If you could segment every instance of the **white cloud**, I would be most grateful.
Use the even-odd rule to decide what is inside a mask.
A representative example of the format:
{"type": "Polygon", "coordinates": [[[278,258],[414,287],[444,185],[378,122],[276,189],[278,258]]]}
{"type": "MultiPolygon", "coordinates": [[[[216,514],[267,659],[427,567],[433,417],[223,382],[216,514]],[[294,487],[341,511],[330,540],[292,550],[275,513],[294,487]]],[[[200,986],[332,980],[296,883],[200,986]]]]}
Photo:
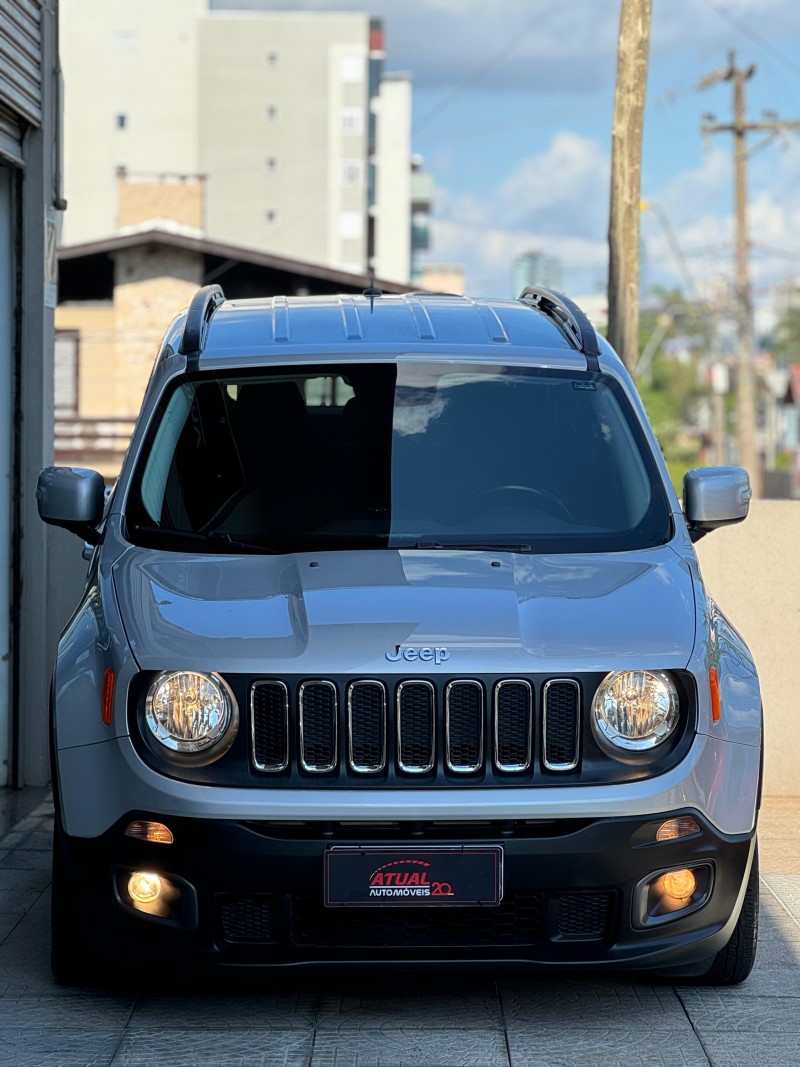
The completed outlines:
{"type": "Polygon", "coordinates": [[[486,197],[453,196],[445,189],[436,189],[436,214],[432,225],[434,241],[432,257],[441,262],[460,262],[466,266],[469,292],[510,295],[512,264],[517,254],[538,249],[561,259],[568,289],[593,289],[597,280],[605,276],[607,254],[606,231],[608,210],[608,159],[597,142],[560,130],[541,153],[526,158],[486,197]]]}

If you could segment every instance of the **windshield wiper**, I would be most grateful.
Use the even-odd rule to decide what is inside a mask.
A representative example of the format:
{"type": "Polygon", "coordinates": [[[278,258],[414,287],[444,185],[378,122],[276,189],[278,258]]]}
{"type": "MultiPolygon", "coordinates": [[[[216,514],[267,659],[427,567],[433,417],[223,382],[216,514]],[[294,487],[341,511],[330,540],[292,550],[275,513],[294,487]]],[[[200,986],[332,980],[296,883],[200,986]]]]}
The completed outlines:
{"type": "Polygon", "coordinates": [[[419,549],[447,550],[448,549],[486,551],[497,552],[501,551],[514,552],[529,552],[533,550],[530,544],[520,543],[503,543],[491,544],[480,542],[441,542],[430,539],[424,539],[415,543],[414,548],[419,549]]]}
{"type": "Polygon", "coordinates": [[[276,554],[277,550],[258,543],[240,540],[223,531],[211,531],[207,532],[187,531],[169,527],[162,527],[156,524],[140,523],[135,523],[132,528],[137,532],[160,535],[168,539],[181,540],[199,544],[219,546],[223,545],[234,549],[267,554],[276,554]]]}

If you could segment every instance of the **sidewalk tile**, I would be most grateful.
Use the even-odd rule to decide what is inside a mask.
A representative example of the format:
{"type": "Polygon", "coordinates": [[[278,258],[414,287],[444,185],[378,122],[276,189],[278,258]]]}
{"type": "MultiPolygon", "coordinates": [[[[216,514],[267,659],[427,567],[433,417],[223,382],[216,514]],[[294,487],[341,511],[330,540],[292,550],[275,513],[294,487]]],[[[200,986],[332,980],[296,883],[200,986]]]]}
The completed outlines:
{"type": "Polygon", "coordinates": [[[252,1031],[202,1031],[170,1028],[163,1030],[126,1031],[112,1062],[114,1067],[308,1067],[312,1044],[312,1033],[299,1033],[252,1031]]]}

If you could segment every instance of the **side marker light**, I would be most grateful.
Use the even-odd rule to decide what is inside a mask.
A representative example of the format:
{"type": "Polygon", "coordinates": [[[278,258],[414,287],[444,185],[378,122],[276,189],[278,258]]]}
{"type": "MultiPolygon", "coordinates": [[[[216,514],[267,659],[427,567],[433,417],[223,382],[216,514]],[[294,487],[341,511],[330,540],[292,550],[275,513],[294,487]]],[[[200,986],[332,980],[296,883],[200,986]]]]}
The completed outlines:
{"type": "Polygon", "coordinates": [[[101,714],[103,723],[107,726],[111,724],[113,708],[113,702],[115,682],[115,674],[114,669],[110,668],[106,670],[104,677],[101,701],[101,714]]]}
{"type": "Polygon", "coordinates": [[[719,678],[717,667],[711,667],[709,670],[709,679],[711,703],[712,721],[715,723],[719,721],[721,717],[722,709],[719,678]]]}
{"type": "Polygon", "coordinates": [[[128,825],[125,831],[126,836],[155,843],[171,844],[175,841],[172,831],[163,823],[145,820],[135,820],[128,825]]]}

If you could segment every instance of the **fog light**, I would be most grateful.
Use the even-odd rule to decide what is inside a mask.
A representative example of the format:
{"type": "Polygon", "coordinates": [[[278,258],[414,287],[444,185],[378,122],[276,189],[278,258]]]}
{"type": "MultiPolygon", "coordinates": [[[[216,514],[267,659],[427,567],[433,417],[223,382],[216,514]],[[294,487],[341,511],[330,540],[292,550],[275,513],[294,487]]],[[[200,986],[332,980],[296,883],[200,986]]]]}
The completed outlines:
{"type": "Polygon", "coordinates": [[[125,831],[126,836],[155,843],[170,844],[174,843],[174,837],[170,829],[162,823],[144,820],[136,820],[129,824],[125,831]]]}
{"type": "Polygon", "coordinates": [[[696,887],[696,878],[692,871],[687,869],[668,872],[664,877],[664,890],[667,895],[679,901],[685,901],[694,894],[696,887]]]}
{"type": "Polygon", "coordinates": [[[637,884],[634,891],[633,914],[633,925],[641,928],[677,919],[704,906],[711,896],[714,878],[714,868],[710,862],[700,862],[690,868],[681,868],[654,872],[637,884]]]}
{"type": "Polygon", "coordinates": [[[661,824],[656,834],[656,840],[660,842],[674,840],[693,835],[700,832],[701,828],[697,820],[689,816],[684,817],[678,817],[670,819],[661,824]]]}
{"type": "Polygon", "coordinates": [[[136,871],[132,874],[128,882],[128,892],[133,900],[142,904],[151,904],[161,896],[162,886],[160,877],[156,873],[136,871]]]}

